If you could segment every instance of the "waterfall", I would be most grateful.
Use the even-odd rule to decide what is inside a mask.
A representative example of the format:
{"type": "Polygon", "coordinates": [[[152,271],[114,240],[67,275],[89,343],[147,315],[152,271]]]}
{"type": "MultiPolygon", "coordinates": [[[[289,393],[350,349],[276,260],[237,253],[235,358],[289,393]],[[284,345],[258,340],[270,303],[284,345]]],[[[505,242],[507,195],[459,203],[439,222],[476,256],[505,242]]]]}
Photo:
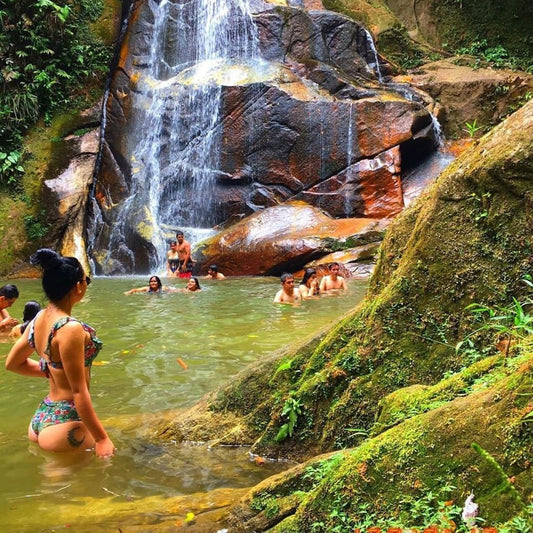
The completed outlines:
{"type": "Polygon", "coordinates": [[[379,56],[376,48],[374,40],[370,32],[366,29],[364,29],[367,41],[367,44],[372,54],[374,61],[368,63],[370,67],[374,70],[379,82],[382,83],[383,81],[379,60],[379,56]]]}
{"type": "Polygon", "coordinates": [[[257,35],[248,3],[244,0],[200,0],[180,2],[150,0],[149,5],[153,15],[153,30],[150,36],[149,57],[144,59],[148,65],[137,85],[139,104],[136,110],[134,130],[138,132],[132,139],[133,173],[130,196],[125,202],[111,235],[111,249],[122,241],[128,227],[140,219],[149,220],[152,226],[145,231],[156,250],[155,268],[163,263],[166,248],[165,239],[178,228],[209,228],[215,223],[213,189],[217,176],[220,136],[220,121],[221,81],[230,81],[239,75],[239,65],[258,56],[257,35]]]}
{"type": "Polygon", "coordinates": [[[346,217],[349,217],[351,213],[353,197],[351,197],[349,184],[353,182],[355,178],[354,159],[353,141],[354,133],[354,106],[350,104],[349,109],[348,136],[347,156],[346,177],[346,184],[344,188],[344,212],[346,217]]]}

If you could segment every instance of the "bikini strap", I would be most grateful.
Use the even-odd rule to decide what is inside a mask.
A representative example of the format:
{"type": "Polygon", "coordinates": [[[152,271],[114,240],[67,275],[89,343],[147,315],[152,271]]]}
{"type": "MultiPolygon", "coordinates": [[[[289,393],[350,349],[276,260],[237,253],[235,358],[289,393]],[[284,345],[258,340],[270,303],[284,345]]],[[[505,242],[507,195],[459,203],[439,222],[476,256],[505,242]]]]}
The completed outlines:
{"type": "Polygon", "coordinates": [[[70,316],[64,316],[54,323],[51,329],[48,339],[47,345],[44,351],[46,355],[50,356],[50,344],[55,335],[58,330],[66,324],[71,321],[75,321],[81,323],[78,319],[70,316]]]}
{"type": "Polygon", "coordinates": [[[36,315],[30,322],[27,327],[29,328],[28,337],[27,343],[34,349],[36,349],[35,342],[35,321],[37,317],[42,311],[41,309],[36,315]]]}

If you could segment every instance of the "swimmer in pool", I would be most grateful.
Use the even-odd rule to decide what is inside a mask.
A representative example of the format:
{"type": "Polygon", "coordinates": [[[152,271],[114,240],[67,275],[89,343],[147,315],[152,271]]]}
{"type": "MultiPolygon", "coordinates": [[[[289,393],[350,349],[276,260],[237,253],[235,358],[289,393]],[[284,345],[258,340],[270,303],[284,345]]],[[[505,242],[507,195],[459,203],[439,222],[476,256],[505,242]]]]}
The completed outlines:
{"type": "Polygon", "coordinates": [[[174,292],[178,289],[174,289],[173,287],[163,286],[160,278],[154,275],[149,278],[148,286],[138,288],[130,289],[123,294],[128,295],[138,293],[160,294],[167,292],[174,292]]]}

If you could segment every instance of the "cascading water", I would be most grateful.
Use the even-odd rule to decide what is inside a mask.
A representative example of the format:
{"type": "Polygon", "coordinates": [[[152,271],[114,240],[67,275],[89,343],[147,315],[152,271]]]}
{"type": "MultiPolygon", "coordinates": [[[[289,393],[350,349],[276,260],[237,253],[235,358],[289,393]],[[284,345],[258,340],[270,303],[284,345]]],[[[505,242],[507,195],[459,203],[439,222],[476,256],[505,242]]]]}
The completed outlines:
{"type": "Polygon", "coordinates": [[[366,29],[364,29],[367,41],[367,45],[373,57],[374,61],[369,63],[369,67],[374,70],[379,82],[383,82],[383,78],[379,61],[379,56],[375,44],[374,40],[370,32],[366,29]]]}
{"type": "Polygon", "coordinates": [[[181,3],[149,0],[154,19],[149,54],[146,60],[149,66],[138,85],[142,103],[138,112],[137,136],[132,139],[131,153],[135,154],[131,194],[121,211],[110,238],[111,249],[119,245],[140,208],[149,210],[147,219],[152,220],[151,241],[158,253],[152,266],[159,267],[163,261],[166,248],[165,239],[177,228],[209,228],[216,222],[213,218],[214,196],[212,192],[216,177],[220,138],[219,115],[221,85],[216,78],[223,72],[225,77],[238,76],[238,64],[252,59],[258,55],[256,31],[247,1],[240,0],[198,0],[181,3]]]}
{"type": "Polygon", "coordinates": [[[214,225],[227,225],[256,211],[290,200],[304,200],[335,217],[387,215],[399,211],[399,185],[388,175],[398,172],[400,162],[390,163],[393,139],[405,139],[403,154],[425,154],[435,149],[424,99],[412,94],[400,99],[402,88],[381,81],[380,59],[370,33],[358,23],[328,11],[306,11],[299,0],[271,3],[249,0],[144,0],[134,3],[106,106],[110,113],[102,143],[102,165],[94,192],[94,214],[87,232],[96,270],[106,274],[159,271],[165,262],[166,242],[180,227],[190,242],[197,243],[214,231],[214,225]],[[382,133],[381,118],[391,123],[394,134],[382,133]],[[382,189],[388,200],[375,200],[382,189]]]}

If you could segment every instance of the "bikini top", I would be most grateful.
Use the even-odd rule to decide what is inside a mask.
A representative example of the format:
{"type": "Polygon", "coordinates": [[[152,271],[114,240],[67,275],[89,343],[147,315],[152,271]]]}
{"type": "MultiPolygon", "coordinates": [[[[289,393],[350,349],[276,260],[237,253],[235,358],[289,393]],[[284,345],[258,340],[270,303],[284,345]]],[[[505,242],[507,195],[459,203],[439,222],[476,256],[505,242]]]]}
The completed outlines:
{"type": "MultiPolygon", "coordinates": [[[[103,342],[97,338],[95,329],[73,317],[65,316],[58,320],[52,327],[48,339],[47,345],[44,351],[46,355],[50,356],[50,343],[55,336],[57,331],[66,324],[71,321],[79,322],[85,331],[89,333],[91,342],[85,346],[84,357],[84,366],[89,368],[103,346],[103,342]]],[[[40,361],[41,372],[48,374],[48,366],[58,369],[62,369],[63,365],[61,361],[52,361],[41,356],[40,361]]],[[[28,342],[35,350],[34,324],[34,320],[31,321],[28,338],[28,342]]]]}

